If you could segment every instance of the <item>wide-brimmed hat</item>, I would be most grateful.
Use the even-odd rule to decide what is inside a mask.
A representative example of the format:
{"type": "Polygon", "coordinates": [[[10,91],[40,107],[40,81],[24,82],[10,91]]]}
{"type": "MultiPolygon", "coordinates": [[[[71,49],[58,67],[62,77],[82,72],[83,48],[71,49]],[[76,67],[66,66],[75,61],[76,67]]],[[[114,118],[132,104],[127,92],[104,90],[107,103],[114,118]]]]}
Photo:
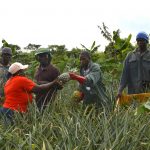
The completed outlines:
{"type": "Polygon", "coordinates": [[[28,68],[28,65],[22,65],[21,63],[17,62],[14,63],[10,66],[8,71],[12,74],[14,74],[18,71],[20,70],[24,70],[28,68]]]}

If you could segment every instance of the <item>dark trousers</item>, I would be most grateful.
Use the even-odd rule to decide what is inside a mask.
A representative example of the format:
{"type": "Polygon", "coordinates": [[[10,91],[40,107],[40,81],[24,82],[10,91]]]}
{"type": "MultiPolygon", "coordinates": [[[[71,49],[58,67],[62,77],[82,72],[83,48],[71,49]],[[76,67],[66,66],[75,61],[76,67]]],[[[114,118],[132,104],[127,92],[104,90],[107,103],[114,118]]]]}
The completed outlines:
{"type": "Polygon", "coordinates": [[[7,125],[12,125],[13,123],[13,119],[14,111],[8,108],[1,107],[0,110],[0,116],[3,120],[4,118],[4,124],[7,125]]]}

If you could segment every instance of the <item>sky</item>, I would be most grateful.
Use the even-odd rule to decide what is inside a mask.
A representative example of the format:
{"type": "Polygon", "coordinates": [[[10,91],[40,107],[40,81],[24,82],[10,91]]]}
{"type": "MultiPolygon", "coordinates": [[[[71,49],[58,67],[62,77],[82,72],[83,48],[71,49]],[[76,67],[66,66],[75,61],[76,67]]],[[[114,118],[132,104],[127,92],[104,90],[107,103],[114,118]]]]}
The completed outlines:
{"type": "Polygon", "coordinates": [[[115,30],[120,29],[121,32],[120,35],[123,38],[127,37],[131,32],[132,36],[131,42],[135,45],[136,41],[135,38],[137,33],[140,31],[144,31],[150,34],[150,25],[149,4],[148,0],[87,0],[0,0],[0,40],[5,39],[8,43],[12,44],[16,44],[22,47],[22,48],[28,45],[29,43],[42,45],[42,47],[46,47],[49,45],[66,45],[66,48],[71,50],[73,48],[82,48],[81,45],[82,44],[89,48],[92,45],[93,41],[96,41],[96,45],[101,45],[99,49],[103,51],[108,42],[101,34],[100,29],[96,26],[102,26],[103,21],[108,28],[111,33],[115,30]]]}

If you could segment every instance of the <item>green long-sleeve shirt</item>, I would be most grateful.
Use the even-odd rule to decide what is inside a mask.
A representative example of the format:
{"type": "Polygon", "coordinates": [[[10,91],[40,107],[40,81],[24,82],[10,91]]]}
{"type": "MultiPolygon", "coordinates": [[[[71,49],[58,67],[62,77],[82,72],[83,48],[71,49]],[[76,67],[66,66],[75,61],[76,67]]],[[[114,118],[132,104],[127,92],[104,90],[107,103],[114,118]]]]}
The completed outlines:
{"type": "Polygon", "coordinates": [[[81,76],[85,76],[86,78],[86,82],[83,84],[79,86],[79,88],[84,94],[84,99],[83,103],[86,104],[93,104],[102,105],[106,105],[107,101],[108,103],[108,98],[107,98],[105,89],[104,85],[102,81],[102,75],[100,67],[98,64],[94,63],[91,61],[88,66],[88,69],[84,70],[82,67],[80,70],[80,74],[81,76]]]}

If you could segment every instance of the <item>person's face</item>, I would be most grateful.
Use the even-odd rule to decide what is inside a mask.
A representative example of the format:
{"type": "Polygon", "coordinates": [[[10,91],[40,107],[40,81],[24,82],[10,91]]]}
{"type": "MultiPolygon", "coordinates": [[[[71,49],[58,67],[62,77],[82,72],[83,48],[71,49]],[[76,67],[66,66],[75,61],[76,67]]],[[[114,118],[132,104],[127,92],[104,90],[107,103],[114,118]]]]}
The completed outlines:
{"type": "Polygon", "coordinates": [[[39,61],[41,65],[45,66],[49,64],[50,61],[49,58],[48,54],[44,53],[43,54],[39,54],[38,57],[38,61],[39,61]]]}
{"type": "Polygon", "coordinates": [[[14,76],[18,75],[25,76],[26,72],[25,74],[25,70],[21,69],[14,74],[12,75],[14,76]]]}
{"type": "Polygon", "coordinates": [[[81,67],[87,67],[89,63],[90,59],[88,57],[81,55],[80,56],[80,63],[81,67]]]}
{"type": "Polygon", "coordinates": [[[26,72],[25,74],[26,70],[21,69],[19,72],[19,74],[25,76],[26,72]]]}
{"type": "Polygon", "coordinates": [[[4,64],[7,64],[11,61],[12,55],[7,53],[3,53],[2,56],[2,60],[4,64]]]}
{"type": "Polygon", "coordinates": [[[143,39],[137,39],[137,44],[139,48],[145,48],[147,45],[147,41],[143,39]]]}

